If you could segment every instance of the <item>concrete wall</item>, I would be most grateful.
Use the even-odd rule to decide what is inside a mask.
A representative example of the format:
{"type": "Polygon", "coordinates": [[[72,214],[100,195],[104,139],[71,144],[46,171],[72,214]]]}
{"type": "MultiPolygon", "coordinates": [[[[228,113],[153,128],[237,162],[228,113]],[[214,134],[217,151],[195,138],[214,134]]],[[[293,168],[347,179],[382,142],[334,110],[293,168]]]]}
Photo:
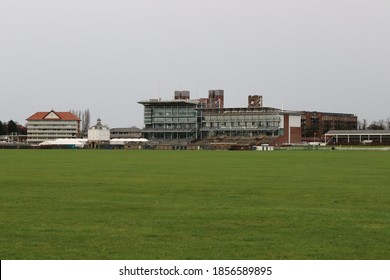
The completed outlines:
{"type": "Polygon", "coordinates": [[[89,129],[88,132],[88,140],[91,141],[109,141],[110,139],[110,130],[108,129],[89,129]]]}

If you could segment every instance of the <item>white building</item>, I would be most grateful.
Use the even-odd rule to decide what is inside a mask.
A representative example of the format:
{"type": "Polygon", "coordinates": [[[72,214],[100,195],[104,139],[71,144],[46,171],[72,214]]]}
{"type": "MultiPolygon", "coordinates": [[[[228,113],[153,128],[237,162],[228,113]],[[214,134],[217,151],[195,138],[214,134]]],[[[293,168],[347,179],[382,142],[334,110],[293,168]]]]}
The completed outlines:
{"type": "Polygon", "coordinates": [[[57,112],[53,110],[47,112],[38,112],[27,118],[27,142],[31,144],[38,144],[44,141],[49,140],[55,140],[61,138],[75,139],[75,138],[79,137],[80,131],[80,119],[76,116],[70,112],[57,112]]]}
{"type": "Polygon", "coordinates": [[[88,141],[90,145],[90,147],[94,148],[97,147],[102,143],[108,143],[110,140],[110,129],[106,126],[102,125],[101,120],[100,118],[99,118],[96,125],[88,129],[88,141]]]}

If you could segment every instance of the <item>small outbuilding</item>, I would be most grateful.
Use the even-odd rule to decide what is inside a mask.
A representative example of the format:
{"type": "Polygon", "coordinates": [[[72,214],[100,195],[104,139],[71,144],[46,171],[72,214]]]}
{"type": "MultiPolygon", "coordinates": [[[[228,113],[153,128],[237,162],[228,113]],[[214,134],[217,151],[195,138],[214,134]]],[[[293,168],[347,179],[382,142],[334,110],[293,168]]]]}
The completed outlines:
{"type": "Polygon", "coordinates": [[[97,124],[88,129],[88,143],[90,148],[98,148],[103,144],[108,144],[110,140],[110,130],[108,126],[102,125],[101,120],[99,117],[97,120],[97,124]]]}

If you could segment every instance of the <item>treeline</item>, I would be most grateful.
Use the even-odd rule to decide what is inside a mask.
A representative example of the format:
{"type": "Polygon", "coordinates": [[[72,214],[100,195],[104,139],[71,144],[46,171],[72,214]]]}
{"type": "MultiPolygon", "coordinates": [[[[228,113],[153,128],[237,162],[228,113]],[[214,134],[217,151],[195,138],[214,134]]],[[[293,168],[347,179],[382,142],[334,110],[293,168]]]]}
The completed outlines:
{"type": "Polygon", "coordinates": [[[374,121],[370,124],[369,125],[366,119],[362,119],[364,120],[358,122],[358,130],[390,130],[390,117],[389,117],[385,120],[381,119],[377,121],[374,121]]]}
{"type": "Polygon", "coordinates": [[[14,133],[18,134],[25,135],[27,134],[27,130],[26,127],[23,126],[12,120],[5,122],[0,121],[0,135],[6,135],[14,133]]]}

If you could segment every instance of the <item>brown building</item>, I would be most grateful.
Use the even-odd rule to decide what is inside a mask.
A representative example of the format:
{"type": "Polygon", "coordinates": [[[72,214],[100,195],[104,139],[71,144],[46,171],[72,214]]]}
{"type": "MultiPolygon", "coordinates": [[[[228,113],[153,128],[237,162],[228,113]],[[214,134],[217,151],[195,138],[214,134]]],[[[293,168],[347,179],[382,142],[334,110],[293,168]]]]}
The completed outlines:
{"type": "Polygon", "coordinates": [[[327,132],[331,130],[357,130],[357,116],[353,114],[335,113],[322,112],[312,111],[303,111],[301,115],[301,119],[302,139],[312,140],[318,137],[318,140],[322,139],[327,132]]]}
{"type": "Polygon", "coordinates": [[[248,108],[259,108],[263,107],[263,100],[262,96],[256,95],[249,95],[248,98],[248,108]]]}
{"type": "Polygon", "coordinates": [[[174,94],[174,99],[177,100],[189,100],[190,98],[190,91],[175,91],[174,94]]]}
{"type": "Polygon", "coordinates": [[[224,90],[209,90],[209,92],[208,99],[204,99],[206,100],[206,107],[209,108],[213,108],[211,109],[217,108],[221,109],[224,108],[224,90]]]}

